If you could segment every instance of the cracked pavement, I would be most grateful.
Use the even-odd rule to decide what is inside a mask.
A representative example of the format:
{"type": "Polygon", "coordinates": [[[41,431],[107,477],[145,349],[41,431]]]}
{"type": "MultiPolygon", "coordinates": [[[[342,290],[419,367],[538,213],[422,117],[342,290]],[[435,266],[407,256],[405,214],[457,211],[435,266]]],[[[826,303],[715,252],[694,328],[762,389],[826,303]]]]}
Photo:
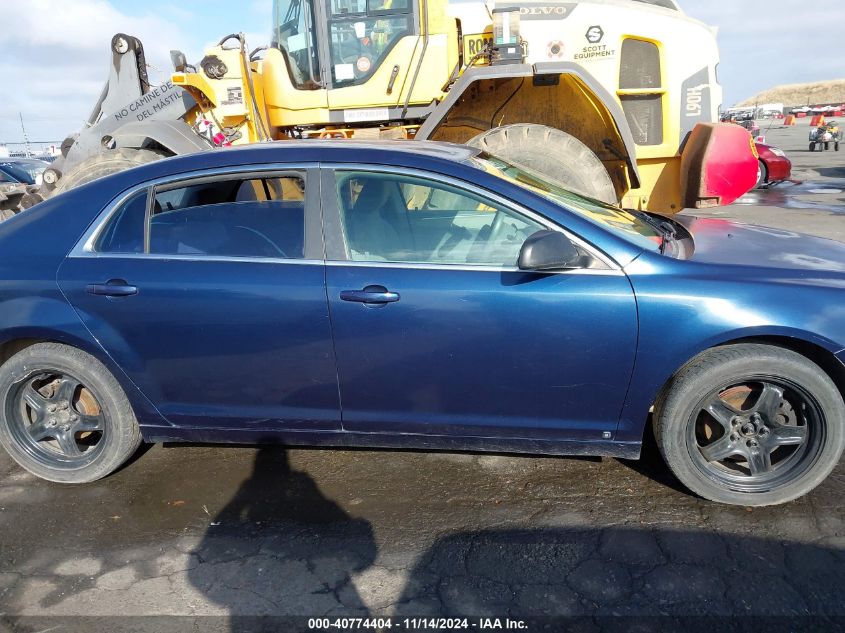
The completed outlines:
{"type": "Polygon", "coordinates": [[[753,510],[719,506],[688,495],[668,474],[652,448],[642,462],[426,453],[155,445],[118,473],[100,482],[71,488],[40,481],[0,457],[0,527],[4,536],[0,564],[0,612],[16,616],[277,616],[281,615],[614,616],[809,616],[833,629],[845,614],[845,513],[841,505],[845,471],[842,465],[814,494],[785,506],[753,510]]]}
{"type": "MultiPolygon", "coordinates": [[[[608,616],[745,616],[757,627],[773,617],[790,616],[819,632],[845,627],[845,512],[843,505],[844,464],[813,494],[784,506],[752,510],[718,505],[692,497],[671,477],[649,441],[642,461],[351,450],[343,451],[247,447],[153,446],[110,478],[72,488],[37,480],[0,453],[0,630],[67,630],[79,617],[116,616],[135,623],[133,630],[165,631],[175,620],[132,620],[137,616],[184,616],[172,630],[254,631],[254,616],[305,615],[583,616],[577,630],[604,630],[608,616]]],[[[807,186],[797,192],[811,210],[740,205],[696,214],[738,218],[843,239],[845,195],[835,189],[845,178],[845,154],[801,155],[806,129],[771,130],[768,140],[794,154],[797,176],[828,184],[815,194],[807,186]]],[[[770,203],[790,188],[752,194],[744,203],[770,203]]],[[[114,631],[114,620],[88,620],[81,631],[114,631]]],[[[665,620],[657,620],[649,630],[660,630],[665,620]]]]}

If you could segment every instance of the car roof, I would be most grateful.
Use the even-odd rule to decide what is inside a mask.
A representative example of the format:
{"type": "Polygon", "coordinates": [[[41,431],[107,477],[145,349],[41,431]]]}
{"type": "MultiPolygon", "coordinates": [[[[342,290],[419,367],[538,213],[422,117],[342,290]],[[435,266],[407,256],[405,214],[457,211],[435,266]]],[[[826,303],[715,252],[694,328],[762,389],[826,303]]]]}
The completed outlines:
{"type": "Polygon", "coordinates": [[[356,140],[328,139],[324,140],[293,140],[277,141],[227,148],[227,152],[247,153],[265,151],[269,148],[311,152],[322,151],[339,154],[356,153],[364,150],[372,151],[421,156],[463,162],[479,154],[480,150],[468,146],[451,143],[433,141],[377,140],[360,141],[356,140]]]}

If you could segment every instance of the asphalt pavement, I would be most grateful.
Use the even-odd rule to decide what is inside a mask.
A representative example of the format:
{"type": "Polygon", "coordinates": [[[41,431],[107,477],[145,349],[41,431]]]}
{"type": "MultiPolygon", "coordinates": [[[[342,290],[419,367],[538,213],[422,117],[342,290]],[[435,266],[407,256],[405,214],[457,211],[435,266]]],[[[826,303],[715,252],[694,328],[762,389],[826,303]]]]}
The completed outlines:
{"type": "Polygon", "coordinates": [[[697,210],[685,212],[705,217],[717,217],[845,241],[845,151],[836,152],[831,149],[825,152],[809,152],[809,119],[801,119],[795,127],[785,127],[776,121],[760,121],[761,131],[765,136],[767,143],[785,151],[793,164],[792,178],[788,181],[752,191],[733,205],[706,210],[697,210]]]}
{"type": "MultiPolygon", "coordinates": [[[[407,452],[158,445],[147,449],[117,473],[97,483],[68,487],[37,480],[0,453],[0,630],[41,631],[248,631],[308,629],[308,620],[285,620],[284,616],[395,617],[394,628],[433,630],[421,621],[402,619],[424,616],[469,616],[476,630],[485,623],[479,617],[529,619],[526,630],[694,630],[694,622],[709,630],[833,630],[845,627],[845,464],[811,495],[781,507],[754,509],[721,506],[693,497],[669,475],[649,437],[642,461],[407,452]]],[[[725,217],[845,240],[845,153],[809,154],[805,127],[769,130],[768,140],[791,154],[799,184],[789,183],[748,195],[737,205],[696,214],[725,217]]]]}

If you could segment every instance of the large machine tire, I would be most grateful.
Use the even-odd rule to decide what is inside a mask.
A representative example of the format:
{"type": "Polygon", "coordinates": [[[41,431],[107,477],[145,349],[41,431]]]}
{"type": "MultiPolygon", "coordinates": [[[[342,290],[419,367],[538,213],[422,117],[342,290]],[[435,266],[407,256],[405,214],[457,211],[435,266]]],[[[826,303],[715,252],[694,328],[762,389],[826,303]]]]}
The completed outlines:
{"type": "Polygon", "coordinates": [[[74,167],[60,179],[55,188],[44,197],[51,197],[94,180],[167,157],[165,152],[143,149],[117,149],[89,157],[74,167]]]}
{"type": "Polygon", "coordinates": [[[573,191],[610,204],[618,204],[619,200],[612,180],[605,166],[594,152],[578,139],[567,133],[551,127],[535,124],[512,124],[491,129],[472,138],[468,144],[505,160],[530,169],[546,176],[573,191]]]}

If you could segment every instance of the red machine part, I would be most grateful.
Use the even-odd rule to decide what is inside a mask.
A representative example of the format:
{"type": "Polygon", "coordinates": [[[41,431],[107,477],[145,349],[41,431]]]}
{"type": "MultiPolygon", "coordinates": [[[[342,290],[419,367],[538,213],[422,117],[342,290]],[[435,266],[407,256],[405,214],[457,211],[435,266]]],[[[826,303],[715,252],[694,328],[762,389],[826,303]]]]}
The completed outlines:
{"type": "Polygon", "coordinates": [[[758,173],[758,158],[752,137],[747,130],[737,125],[716,123],[718,124],[698,124],[688,138],[682,152],[682,189],[684,206],[688,208],[703,208],[730,204],[752,189],[756,185],[758,173]]]}

